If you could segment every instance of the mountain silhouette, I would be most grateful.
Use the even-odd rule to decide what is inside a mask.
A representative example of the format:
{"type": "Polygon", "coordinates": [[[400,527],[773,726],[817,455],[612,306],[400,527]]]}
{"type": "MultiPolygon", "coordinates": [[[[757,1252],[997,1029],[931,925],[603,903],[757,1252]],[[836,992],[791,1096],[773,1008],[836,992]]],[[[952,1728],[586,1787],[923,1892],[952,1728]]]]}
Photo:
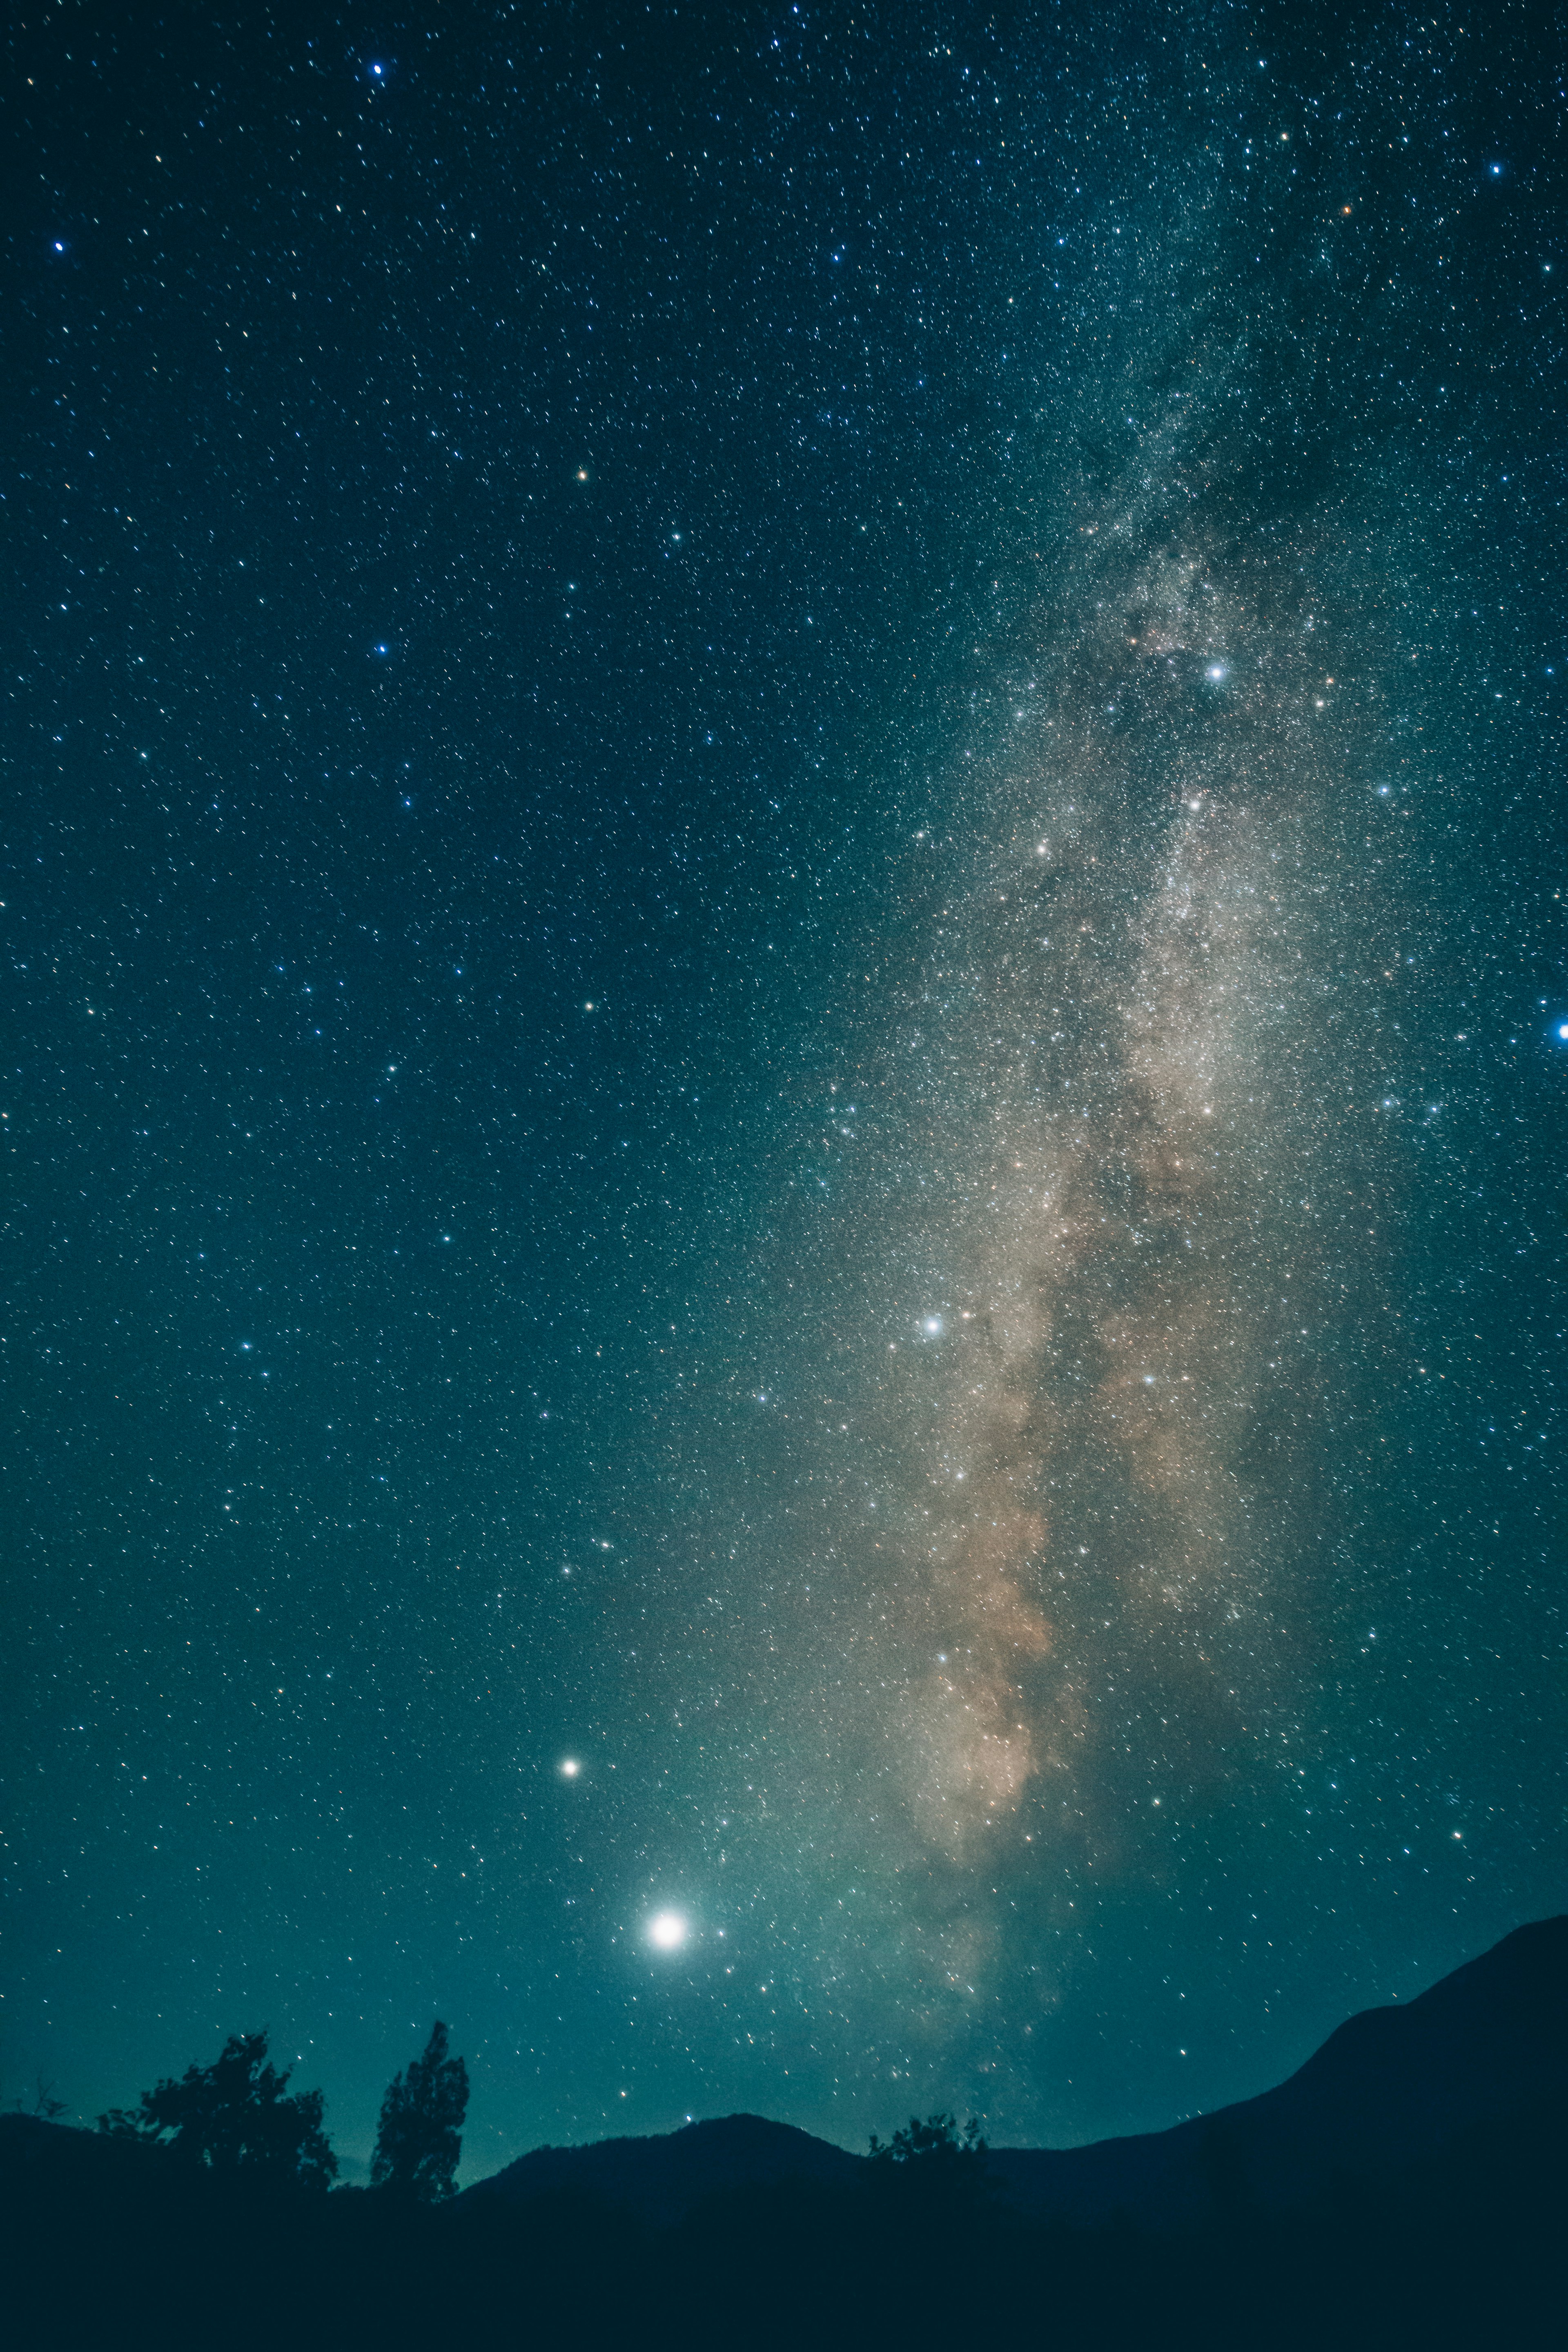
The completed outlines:
{"type": "MultiPolygon", "coordinates": [[[[1339,2177],[1388,2180],[1483,2126],[1568,2096],[1568,1916],[1524,1926],[1413,2000],[1353,2015],[1287,2081],[1258,2095],[1154,2133],[1110,2139],[1068,2149],[992,2148],[988,2168],[1008,2205],[1080,2226],[1121,2214],[1156,2228],[1180,2225],[1229,2201],[1276,2207],[1302,2202],[1339,2177]]],[[[671,2134],[537,2149],[464,2192],[459,2205],[499,2200],[519,2204],[563,2189],[596,2199],[658,2228],[671,2225],[713,2191],[807,2180],[831,2187],[853,2187],[868,2160],[803,2131],[747,2114],[689,2125],[671,2134]]]]}
{"type": "Polygon", "coordinates": [[[1277,2205],[1302,2200],[1340,2173],[1366,2180],[1390,2178],[1481,2126],[1568,2095],[1568,1916],[1523,1927],[1412,2000],[1352,2015],[1289,2079],[1265,2093],[1157,2133],[1111,2139],[1062,2151],[1015,2148],[992,2150],[991,2163],[1011,2200],[1064,2220],[1093,2222],[1119,2210],[1161,2225],[1180,2222],[1226,2196],[1277,2205]]]}
{"type": "Polygon", "coordinates": [[[728,2189],[776,2187],[787,2181],[809,2180],[832,2188],[852,2188],[862,2175],[866,2160],[803,2130],[746,2113],[692,2124],[668,2135],[617,2138],[574,2147],[542,2147],[464,2192],[458,2204],[501,2199],[517,2203],[562,2190],[595,2198],[658,2228],[679,2221],[700,2199],[728,2189]]]}
{"type": "Polygon", "coordinates": [[[880,2166],[792,2126],[742,2114],[657,2137],[536,2150],[441,2207],[358,2188],[318,2191],[20,2115],[0,2116],[0,2209],[10,2262],[1,2299],[9,2339],[69,2352],[423,2352],[457,2332],[496,2346],[567,2338],[588,2352],[626,2344],[700,2352],[742,2338],[760,2352],[974,2331],[1033,2340],[1047,2297],[1051,2338],[1131,2352],[1155,2340],[1173,2352],[1446,2352],[1554,2340],[1561,2332],[1562,2219],[1568,2186],[1562,2119],[1568,2084],[1568,1918],[1525,1927],[1413,2000],[1352,2017],[1288,2081],[1255,2098],[1159,2132],[1064,2150],[993,2150],[990,2195],[940,2165],[880,2166]]]}

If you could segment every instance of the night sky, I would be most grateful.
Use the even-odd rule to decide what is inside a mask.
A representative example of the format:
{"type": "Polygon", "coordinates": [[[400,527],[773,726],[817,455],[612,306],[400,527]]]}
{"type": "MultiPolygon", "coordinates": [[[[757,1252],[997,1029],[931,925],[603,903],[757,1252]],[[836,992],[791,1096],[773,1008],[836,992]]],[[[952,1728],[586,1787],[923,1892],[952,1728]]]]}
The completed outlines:
{"type": "Polygon", "coordinates": [[[441,2015],[474,2075],[466,2178],[533,2146],[758,2110],[856,2146],[920,2107],[977,2114],[994,2141],[1064,2142],[1160,2125],[1279,2079],[1352,2009],[1411,1993],[1521,1922],[1565,1905],[1562,1216],[1568,1091],[1563,48],[1525,8],[480,6],[387,14],[23,6],[5,49],[4,405],[5,1853],[1,2091],[49,2075],[79,2119],[263,2024],[362,2162],[383,2087],[441,2015]]]}

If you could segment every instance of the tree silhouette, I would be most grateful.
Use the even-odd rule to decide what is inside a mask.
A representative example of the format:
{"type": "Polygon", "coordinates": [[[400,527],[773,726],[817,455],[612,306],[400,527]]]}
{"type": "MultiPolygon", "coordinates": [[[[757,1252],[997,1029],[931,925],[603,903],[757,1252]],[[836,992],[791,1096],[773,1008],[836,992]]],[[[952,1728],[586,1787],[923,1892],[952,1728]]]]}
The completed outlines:
{"type": "Polygon", "coordinates": [[[973,2117],[960,2131],[952,2116],[938,2112],[923,2122],[912,2116],[908,2129],[896,2131],[890,2143],[882,2143],[875,2133],[870,2136],[869,2153],[872,2161],[884,2167],[915,2166],[960,2173],[966,2169],[983,2170],[988,2145],[979,2135],[979,2124],[973,2117]]]}
{"type": "Polygon", "coordinates": [[[289,2070],[279,2073],[267,2059],[268,2036],[266,2032],[228,2038],[218,2059],[207,2067],[190,2066],[179,2082],[168,2077],[142,2095],[135,2110],[113,2109],[98,2117],[100,2132],[167,2145],[183,2161],[216,2171],[244,2171],[323,2190],[337,2174],[337,2160],[321,2128],[324,2097],[320,2090],[286,2096],[289,2070]]]}
{"type": "Polygon", "coordinates": [[[952,2115],[937,2113],[924,2121],[912,2116],[907,2128],[896,2131],[889,2144],[870,2135],[870,2182],[880,2191],[893,2195],[900,2204],[912,2198],[922,2211],[932,2207],[944,2211],[975,2207],[996,2186],[987,2168],[987,2146],[973,2118],[960,2130],[952,2115]]]}
{"type": "Polygon", "coordinates": [[[449,2028],[437,2021],[423,2055],[413,2062],[389,2084],[382,2106],[372,2170],[372,2185],[427,2202],[438,2202],[453,2195],[461,2144],[460,2133],[468,2097],[468,2083],[464,2060],[448,2058],[449,2028]]]}
{"type": "Polygon", "coordinates": [[[54,2121],[68,2112],[67,2104],[55,2095],[54,2084],[43,2076],[41,2072],[37,2074],[34,2094],[30,2103],[25,2095],[16,2097],[11,2104],[13,2112],[30,2116],[42,2121],[54,2121]]]}

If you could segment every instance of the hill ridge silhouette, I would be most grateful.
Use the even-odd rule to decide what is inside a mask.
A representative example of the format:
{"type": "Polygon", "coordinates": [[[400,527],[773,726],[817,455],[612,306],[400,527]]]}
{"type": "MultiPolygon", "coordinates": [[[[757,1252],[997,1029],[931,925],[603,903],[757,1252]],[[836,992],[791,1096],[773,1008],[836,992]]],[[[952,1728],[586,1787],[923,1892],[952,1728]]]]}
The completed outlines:
{"type": "Polygon", "coordinates": [[[446,2205],[422,2205],[381,2189],[314,2190],[20,2114],[0,2117],[0,2207],[12,2255],[5,2307],[15,2340],[88,2352],[110,2342],[133,2352],[427,2352],[457,2329],[499,2346],[567,2336],[586,2347],[725,2344],[862,2346],[874,2336],[973,2333],[980,2288],[989,2333],[1038,2333],[1045,2281],[1055,2333],[1122,2352],[1157,2341],[1181,2352],[1471,2352],[1475,2344],[1552,2342],[1561,2331],[1562,2223],[1568,2178],[1562,2123],[1568,2072],[1568,1917],[1524,1927],[1410,2000],[1348,2018],[1289,2078],[1255,2098],[1158,2132],[1069,2149],[997,2149],[993,2195],[941,2165],[879,2166],[792,2126],[747,2113],[694,2122],[673,2133],[535,2150],[446,2205]]]}
{"type": "MultiPolygon", "coordinates": [[[[1285,2080],[1253,2096],[1151,2133],[1116,2137],[1068,2148],[992,2147],[988,2166],[1007,2202],[1065,2221],[1093,2224],[1121,2211],[1153,2226],[1172,2226],[1207,2211],[1219,2198],[1279,2205],[1304,2200],[1339,2172],[1382,2179],[1435,2154],[1472,2129],[1568,2095],[1568,1914],[1522,1926],[1413,1997],[1352,2014],[1285,2080]]],[[[672,2132],[534,2149],[463,2192],[458,2203],[501,2199],[519,2204],[562,2189],[597,2199],[665,2227],[716,2190],[805,2179],[847,2188],[862,2177],[868,2159],[797,2127],[745,2113],[694,2121],[672,2132]]]]}

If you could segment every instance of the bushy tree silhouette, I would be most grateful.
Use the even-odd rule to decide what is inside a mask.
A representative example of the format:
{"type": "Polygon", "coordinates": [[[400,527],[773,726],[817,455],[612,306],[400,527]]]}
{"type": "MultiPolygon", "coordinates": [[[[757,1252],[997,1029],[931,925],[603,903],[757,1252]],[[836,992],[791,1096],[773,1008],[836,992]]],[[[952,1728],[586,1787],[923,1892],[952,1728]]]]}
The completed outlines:
{"type": "Polygon", "coordinates": [[[886,2144],[872,2133],[869,2145],[871,2186],[894,2196],[900,2205],[912,2198],[922,2210],[931,2205],[943,2210],[976,2206],[994,2186],[986,2168],[987,2147],[973,2117],[961,2130],[952,2115],[938,2112],[923,2121],[915,2116],[886,2144]]]}
{"type": "Polygon", "coordinates": [[[896,2131],[890,2143],[882,2143],[875,2133],[870,2136],[869,2154],[873,2162],[888,2167],[915,2165],[960,2172],[966,2168],[983,2169],[988,2144],[980,2137],[978,2122],[973,2118],[960,2130],[952,2115],[939,2113],[923,2121],[912,2116],[908,2128],[896,2131]]]}
{"type": "Polygon", "coordinates": [[[437,2020],[422,2056],[413,2062],[390,2083],[383,2102],[372,2168],[372,2186],[428,2202],[440,2202],[453,2194],[461,2143],[460,2133],[468,2096],[468,2083],[464,2060],[448,2058],[449,2029],[437,2020]]]}
{"type": "Polygon", "coordinates": [[[324,2100],[320,2090],[287,2095],[289,2070],[278,2071],[268,2060],[268,2036],[266,2032],[228,2038],[218,2059],[207,2067],[190,2066],[179,2081],[168,2077],[142,2094],[137,2108],[110,2110],[98,2118],[100,2132],[165,2144],[184,2161],[216,2171],[245,2171],[304,2187],[325,2189],[336,2175],[338,2163],[321,2127],[324,2100]]]}

